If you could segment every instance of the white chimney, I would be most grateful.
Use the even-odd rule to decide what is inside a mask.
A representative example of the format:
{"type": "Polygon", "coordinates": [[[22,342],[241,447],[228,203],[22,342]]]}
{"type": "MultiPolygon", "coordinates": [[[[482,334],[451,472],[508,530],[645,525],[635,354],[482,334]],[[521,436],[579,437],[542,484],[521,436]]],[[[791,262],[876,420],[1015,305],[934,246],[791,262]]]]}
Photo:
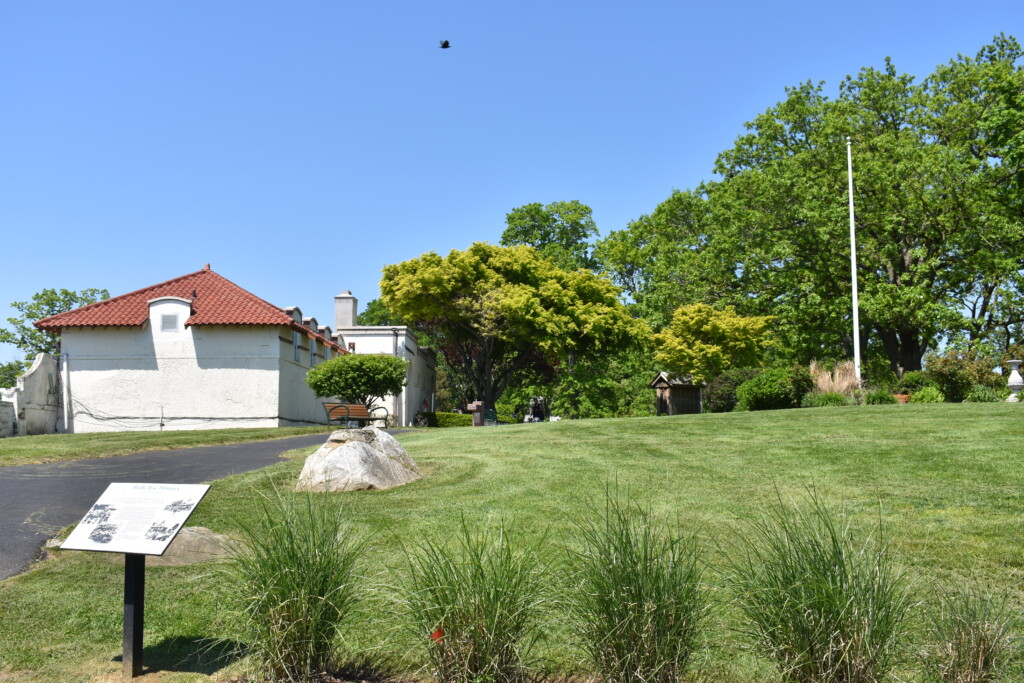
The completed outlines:
{"type": "Polygon", "coordinates": [[[338,330],[357,326],[357,311],[358,301],[349,290],[344,290],[335,297],[335,329],[338,330]]]}

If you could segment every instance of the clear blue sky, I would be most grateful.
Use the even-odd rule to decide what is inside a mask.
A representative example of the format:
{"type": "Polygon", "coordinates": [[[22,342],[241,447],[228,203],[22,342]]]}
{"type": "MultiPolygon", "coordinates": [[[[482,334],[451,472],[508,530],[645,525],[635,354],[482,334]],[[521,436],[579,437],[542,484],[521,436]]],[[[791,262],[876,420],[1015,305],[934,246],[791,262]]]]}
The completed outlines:
{"type": "MultiPolygon", "coordinates": [[[[843,77],[892,57],[898,69],[922,78],[958,53],[973,54],[1001,31],[1024,40],[1024,4],[1018,0],[827,3],[820,2],[516,1],[269,2],[256,0],[35,2],[0,1],[0,319],[16,313],[6,306],[44,288],[107,288],[114,296],[199,269],[205,265],[280,307],[295,305],[333,327],[333,295],[350,288],[363,304],[376,297],[382,265],[500,238],[508,210],[527,203],[577,199],[591,206],[602,236],[654,208],[673,191],[709,179],[716,154],[730,146],[747,121],[784,97],[784,87],[807,80],[825,81],[831,93],[843,77]]],[[[0,363],[21,356],[14,347],[0,347],[0,363]]]]}

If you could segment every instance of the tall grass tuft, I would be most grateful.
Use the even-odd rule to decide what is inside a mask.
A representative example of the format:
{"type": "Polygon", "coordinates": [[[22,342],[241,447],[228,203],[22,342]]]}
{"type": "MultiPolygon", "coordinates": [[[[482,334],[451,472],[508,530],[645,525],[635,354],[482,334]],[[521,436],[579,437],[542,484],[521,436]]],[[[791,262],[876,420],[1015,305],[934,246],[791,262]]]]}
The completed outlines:
{"type": "Polygon", "coordinates": [[[749,632],[766,655],[773,659],[786,680],[804,683],[855,683],[881,680],[893,666],[906,617],[912,606],[909,588],[903,575],[894,567],[879,527],[876,538],[857,545],[845,516],[832,513],[814,494],[804,507],[788,506],[781,501],[759,521],[750,524],[750,535],[741,540],[739,555],[732,564],[739,605],[748,622],[749,632]]]}
{"type": "Polygon", "coordinates": [[[837,364],[830,370],[816,361],[811,360],[809,371],[814,382],[816,392],[822,394],[832,393],[839,394],[849,397],[854,397],[856,391],[860,388],[854,362],[850,361],[844,361],[837,364]]]}
{"type": "Polygon", "coordinates": [[[529,679],[526,663],[540,632],[540,613],[547,600],[538,555],[530,548],[519,550],[514,548],[503,522],[491,530],[472,531],[463,520],[456,544],[449,546],[426,541],[406,553],[408,568],[403,591],[411,627],[417,640],[424,645],[433,676],[442,683],[501,683],[523,681],[529,679]]]}
{"type": "Polygon", "coordinates": [[[1009,664],[1019,652],[1012,633],[1019,621],[1007,597],[976,591],[967,591],[942,596],[931,630],[935,645],[928,667],[930,679],[947,683],[981,683],[1000,680],[1009,664]]]}
{"type": "Polygon", "coordinates": [[[574,626],[592,663],[605,680],[626,683],[668,682],[680,680],[698,644],[702,624],[709,607],[700,586],[702,577],[699,549],[693,537],[673,533],[665,522],[654,517],[651,510],[608,492],[603,513],[577,523],[575,536],[578,549],[570,553],[575,589],[568,599],[574,626]]]}
{"type": "Polygon", "coordinates": [[[359,596],[354,572],[363,542],[353,536],[338,510],[317,494],[283,494],[275,489],[271,494],[259,495],[256,519],[241,523],[241,540],[232,550],[229,572],[239,591],[254,681],[312,682],[330,667],[333,657],[333,643],[341,626],[349,616],[359,596]]]}

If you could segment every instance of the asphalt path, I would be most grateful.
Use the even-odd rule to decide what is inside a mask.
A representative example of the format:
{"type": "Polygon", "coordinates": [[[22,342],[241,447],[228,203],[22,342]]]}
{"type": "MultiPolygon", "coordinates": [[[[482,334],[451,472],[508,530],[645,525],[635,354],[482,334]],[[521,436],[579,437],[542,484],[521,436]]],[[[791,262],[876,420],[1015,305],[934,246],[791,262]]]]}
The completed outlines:
{"type": "Polygon", "coordinates": [[[35,465],[0,467],[0,581],[25,570],[38,555],[44,543],[66,525],[78,522],[111,482],[154,483],[197,483],[210,482],[233,474],[251,471],[280,461],[280,454],[286,451],[325,443],[326,433],[281,439],[221,446],[201,447],[35,465]]]}

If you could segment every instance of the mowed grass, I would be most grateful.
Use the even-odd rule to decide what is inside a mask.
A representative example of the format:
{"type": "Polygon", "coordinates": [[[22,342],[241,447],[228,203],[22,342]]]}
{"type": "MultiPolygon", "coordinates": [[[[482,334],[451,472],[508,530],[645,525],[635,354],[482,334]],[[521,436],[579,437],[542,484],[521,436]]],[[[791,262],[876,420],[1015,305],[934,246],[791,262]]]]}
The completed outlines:
{"type": "MultiPolygon", "coordinates": [[[[474,429],[423,430],[398,436],[427,476],[418,482],[389,491],[333,494],[339,512],[372,537],[360,569],[374,592],[339,642],[343,652],[358,653],[389,673],[415,678],[426,659],[401,624],[385,587],[398,582],[403,548],[427,539],[442,543],[457,536],[463,518],[472,525],[504,523],[524,544],[542,541],[555,559],[570,542],[573,521],[600,511],[609,485],[647,503],[673,525],[698,532],[707,567],[704,589],[715,606],[710,632],[693,663],[691,681],[777,681],[772,665],[754,654],[736,628],[740,625],[723,572],[737,536],[777,500],[806,502],[811,487],[825,505],[847,508],[856,531],[866,536],[882,521],[899,567],[908,572],[921,602],[927,603],[942,590],[975,582],[1007,594],[1018,610],[1024,607],[1021,573],[1024,554],[1024,406],[1008,404],[943,404],[809,409],[752,413],[559,422],[474,429]]],[[[60,551],[28,573],[0,583],[0,681],[105,680],[119,673],[122,575],[120,556],[60,551]]],[[[151,567],[147,574],[146,655],[153,681],[228,680],[241,666],[229,653],[241,640],[232,620],[231,586],[215,564],[190,567],[151,567]]],[[[254,508],[253,495],[272,486],[290,492],[306,451],[285,463],[217,482],[189,522],[230,534],[254,508]]],[[[573,641],[558,611],[553,608],[539,653],[554,670],[579,672],[581,648],[573,641]]],[[[929,620],[922,604],[911,618],[898,680],[915,680],[922,672],[921,656],[929,620]]],[[[553,564],[549,571],[552,590],[565,594],[565,571],[553,564]]]]}
{"type": "Polygon", "coordinates": [[[331,428],[323,425],[306,427],[255,428],[150,432],[111,432],[67,435],[63,434],[37,435],[0,439],[0,467],[122,455],[140,452],[167,450],[192,447],[222,445],[276,439],[307,434],[329,433],[331,428]]]}

